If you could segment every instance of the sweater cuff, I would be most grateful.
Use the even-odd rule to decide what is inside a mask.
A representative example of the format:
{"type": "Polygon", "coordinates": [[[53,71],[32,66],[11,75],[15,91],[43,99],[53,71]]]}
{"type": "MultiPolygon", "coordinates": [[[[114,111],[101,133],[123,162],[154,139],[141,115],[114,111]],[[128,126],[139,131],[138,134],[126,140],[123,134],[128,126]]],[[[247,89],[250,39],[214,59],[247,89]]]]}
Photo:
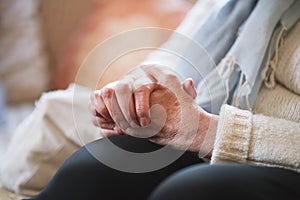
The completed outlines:
{"type": "Polygon", "coordinates": [[[246,163],[247,161],[249,149],[249,145],[251,137],[252,121],[252,113],[248,111],[243,110],[227,105],[223,105],[221,109],[219,121],[213,153],[212,154],[211,163],[226,162],[235,162],[246,163]]]}

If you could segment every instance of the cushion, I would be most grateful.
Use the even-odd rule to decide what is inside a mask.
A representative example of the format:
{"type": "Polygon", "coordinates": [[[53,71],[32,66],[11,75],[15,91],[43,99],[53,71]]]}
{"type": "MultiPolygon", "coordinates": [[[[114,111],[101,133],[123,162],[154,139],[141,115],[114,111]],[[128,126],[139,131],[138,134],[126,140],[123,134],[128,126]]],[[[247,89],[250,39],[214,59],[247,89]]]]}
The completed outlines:
{"type": "Polygon", "coordinates": [[[40,96],[42,92],[48,89],[50,78],[48,68],[47,56],[45,51],[40,27],[38,11],[38,1],[32,0],[25,1],[13,0],[2,0],[0,8],[0,42],[1,46],[0,53],[0,76],[5,88],[8,102],[15,103],[33,100],[40,96]]]}

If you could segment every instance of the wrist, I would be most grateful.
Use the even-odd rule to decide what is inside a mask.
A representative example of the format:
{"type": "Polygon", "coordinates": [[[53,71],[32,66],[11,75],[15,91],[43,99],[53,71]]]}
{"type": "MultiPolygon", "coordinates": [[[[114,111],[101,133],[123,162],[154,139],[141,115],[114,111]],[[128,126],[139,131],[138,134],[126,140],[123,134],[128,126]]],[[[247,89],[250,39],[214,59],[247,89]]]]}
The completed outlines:
{"type": "Polygon", "coordinates": [[[189,149],[191,151],[199,153],[199,157],[203,157],[210,158],[211,156],[214,145],[217,129],[219,118],[219,116],[208,113],[200,108],[199,117],[198,130],[193,142],[189,149]]]}
{"type": "Polygon", "coordinates": [[[210,159],[212,155],[212,153],[214,146],[217,130],[219,120],[219,116],[218,115],[208,114],[210,115],[209,117],[210,121],[208,123],[205,135],[204,136],[201,145],[199,149],[199,157],[208,158],[210,159]]]}

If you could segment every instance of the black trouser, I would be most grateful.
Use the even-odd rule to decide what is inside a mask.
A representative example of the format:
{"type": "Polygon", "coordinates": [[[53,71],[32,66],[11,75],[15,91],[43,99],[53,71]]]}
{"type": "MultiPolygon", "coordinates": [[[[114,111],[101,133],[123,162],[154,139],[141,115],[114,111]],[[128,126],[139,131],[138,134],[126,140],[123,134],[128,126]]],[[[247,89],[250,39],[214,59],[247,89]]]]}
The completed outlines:
{"type": "MultiPolygon", "coordinates": [[[[120,199],[216,199],[220,197],[226,199],[300,199],[300,174],[287,170],[275,168],[261,167],[257,167],[239,164],[229,164],[209,165],[198,158],[196,154],[185,152],[181,157],[171,164],[166,167],[152,172],[142,173],[134,173],[122,172],[111,168],[103,164],[93,157],[87,149],[92,148],[105,153],[109,156],[109,150],[104,149],[108,140],[98,140],[82,148],[65,161],[54,177],[39,195],[32,199],[41,200],[67,200],[120,199]]],[[[109,138],[113,143],[126,150],[139,153],[154,151],[162,147],[143,139],[139,139],[127,136],[116,136],[109,138]]]]}

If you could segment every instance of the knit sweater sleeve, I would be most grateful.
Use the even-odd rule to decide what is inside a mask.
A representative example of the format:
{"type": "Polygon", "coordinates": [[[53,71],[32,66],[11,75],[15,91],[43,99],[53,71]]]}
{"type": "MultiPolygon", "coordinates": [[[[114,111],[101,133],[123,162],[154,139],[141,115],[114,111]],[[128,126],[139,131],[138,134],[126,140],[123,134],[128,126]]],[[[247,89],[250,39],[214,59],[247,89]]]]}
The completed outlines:
{"type": "Polygon", "coordinates": [[[282,119],[270,117],[262,115],[254,115],[248,111],[238,109],[228,105],[222,105],[214,148],[212,155],[211,163],[226,162],[234,162],[245,163],[263,166],[278,167],[294,170],[300,173],[300,123],[298,123],[282,119]]]}

